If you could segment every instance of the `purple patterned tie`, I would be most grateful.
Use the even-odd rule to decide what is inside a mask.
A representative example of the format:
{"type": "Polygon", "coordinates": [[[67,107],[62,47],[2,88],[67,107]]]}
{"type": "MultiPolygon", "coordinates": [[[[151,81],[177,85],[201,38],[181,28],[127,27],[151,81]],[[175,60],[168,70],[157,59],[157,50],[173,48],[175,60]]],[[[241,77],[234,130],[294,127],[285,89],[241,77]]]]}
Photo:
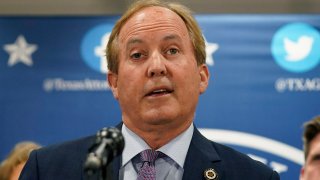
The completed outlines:
{"type": "Polygon", "coordinates": [[[142,166],[138,174],[137,180],[155,180],[156,178],[155,161],[157,158],[159,154],[160,153],[151,149],[146,149],[148,150],[145,150],[140,153],[140,157],[142,162],[142,166]]]}

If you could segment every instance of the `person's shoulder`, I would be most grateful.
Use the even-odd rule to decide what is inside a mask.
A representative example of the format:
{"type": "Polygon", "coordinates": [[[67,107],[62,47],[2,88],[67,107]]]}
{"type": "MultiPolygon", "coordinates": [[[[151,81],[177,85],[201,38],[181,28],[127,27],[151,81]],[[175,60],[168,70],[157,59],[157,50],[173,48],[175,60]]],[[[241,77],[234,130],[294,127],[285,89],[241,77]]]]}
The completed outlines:
{"type": "MultiPolygon", "coordinates": [[[[214,168],[222,179],[231,179],[229,180],[238,179],[244,179],[253,180],[257,179],[262,180],[279,180],[279,175],[269,167],[262,163],[252,159],[247,155],[240,152],[232,148],[222,144],[212,141],[208,139],[204,136],[196,129],[195,129],[189,150],[189,155],[186,160],[188,166],[193,168],[188,170],[194,169],[196,163],[206,163],[205,168],[210,165],[214,168]],[[200,161],[197,159],[203,159],[200,161]]],[[[200,164],[196,166],[198,167],[199,172],[203,171],[204,165],[200,164]]]]}
{"type": "Polygon", "coordinates": [[[68,179],[81,179],[83,167],[83,163],[88,154],[88,150],[94,142],[95,136],[88,137],[61,143],[47,146],[32,152],[28,160],[22,173],[22,179],[39,179],[43,178],[48,179],[64,179],[68,176],[68,179]]]}
{"type": "Polygon", "coordinates": [[[269,176],[272,180],[273,178],[277,179],[279,178],[277,173],[267,166],[261,162],[253,159],[247,155],[240,152],[230,147],[214,142],[212,142],[212,143],[226,168],[236,168],[244,173],[248,175],[251,174],[255,174],[255,176],[260,177],[267,177],[269,176]]]}
{"type": "Polygon", "coordinates": [[[43,156],[44,159],[52,158],[54,159],[58,157],[64,157],[62,158],[71,157],[76,158],[76,156],[83,156],[87,154],[88,150],[93,143],[94,143],[95,137],[96,136],[87,136],[89,137],[84,137],[79,139],[67,141],[64,142],[51,145],[41,148],[35,151],[37,154],[37,156],[41,158],[43,156]]]}
{"type": "Polygon", "coordinates": [[[235,168],[235,166],[242,168],[253,169],[260,170],[264,172],[268,172],[273,171],[269,167],[262,163],[253,159],[247,155],[240,152],[232,148],[222,144],[212,141],[208,139],[204,136],[197,130],[194,133],[194,139],[197,143],[199,147],[209,149],[211,153],[216,153],[218,157],[217,159],[220,159],[223,164],[231,168],[235,168]]]}
{"type": "Polygon", "coordinates": [[[212,142],[212,143],[220,157],[224,160],[227,161],[239,161],[240,164],[242,162],[250,165],[257,166],[266,167],[264,164],[258,161],[254,160],[250,157],[249,156],[238,151],[232,148],[225,145],[214,142],[212,142]]]}

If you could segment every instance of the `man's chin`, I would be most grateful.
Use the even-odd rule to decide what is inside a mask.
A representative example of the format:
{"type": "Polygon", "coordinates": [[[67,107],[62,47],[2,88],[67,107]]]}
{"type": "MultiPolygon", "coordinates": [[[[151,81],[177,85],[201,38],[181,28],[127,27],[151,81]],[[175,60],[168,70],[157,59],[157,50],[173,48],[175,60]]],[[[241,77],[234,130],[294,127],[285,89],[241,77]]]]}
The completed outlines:
{"type": "Polygon", "coordinates": [[[163,116],[152,116],[154,117],[150,117],[146,118],[146,122],[151,125],[160,125],[167,124],[173,121],[174,121],[174,119],[169,117],[163,116]]]}

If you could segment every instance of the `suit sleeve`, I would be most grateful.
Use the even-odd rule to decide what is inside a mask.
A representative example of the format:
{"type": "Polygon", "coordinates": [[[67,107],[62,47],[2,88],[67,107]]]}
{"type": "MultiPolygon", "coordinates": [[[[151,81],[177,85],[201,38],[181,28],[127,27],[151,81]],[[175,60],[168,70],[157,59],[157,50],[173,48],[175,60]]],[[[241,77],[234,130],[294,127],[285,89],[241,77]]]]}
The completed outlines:
{"type": "Polygon", "coordinates": [[[32,151],[27,162],[22,171],[20,175],[19,180],[39,180],[38,171],[38,165],[37,154],[37,150],[33,151],[32,151]]]}
{"type": "Polygon", "coordinates": [[[271,180],[280,180],[279,174],[275,171],[273,171],[270,178],[268,179],[271,180]]]}

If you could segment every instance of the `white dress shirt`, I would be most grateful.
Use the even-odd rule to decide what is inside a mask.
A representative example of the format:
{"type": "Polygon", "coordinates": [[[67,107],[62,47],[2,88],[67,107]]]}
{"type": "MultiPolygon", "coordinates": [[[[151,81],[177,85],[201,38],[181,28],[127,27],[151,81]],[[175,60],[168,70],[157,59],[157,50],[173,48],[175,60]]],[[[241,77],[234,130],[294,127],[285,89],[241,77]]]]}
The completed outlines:
{"type": "MultiPolygon", "coordinates": [[[[156,175],[156,180],[177,180],[182,179],[183,173],[183,167],[188,149],[190,144],[194,129],[193,123],[189,128],[165,145],[155,151],[159,151],[165,154],[166,156],[158,158],[155,163],[156,175]]],[[[140,159],[137,155],[142,151],[146,149],[151,149],[145,141],[136,134],[129,129],[123,123],[122,129],[122,133],[124,137],[125,141],[125,146],[122,155],[122,161],[120,170],[119,175],[119,180],[132,180],[137,179],[138,170],[141,164],[140,159]]]]}

